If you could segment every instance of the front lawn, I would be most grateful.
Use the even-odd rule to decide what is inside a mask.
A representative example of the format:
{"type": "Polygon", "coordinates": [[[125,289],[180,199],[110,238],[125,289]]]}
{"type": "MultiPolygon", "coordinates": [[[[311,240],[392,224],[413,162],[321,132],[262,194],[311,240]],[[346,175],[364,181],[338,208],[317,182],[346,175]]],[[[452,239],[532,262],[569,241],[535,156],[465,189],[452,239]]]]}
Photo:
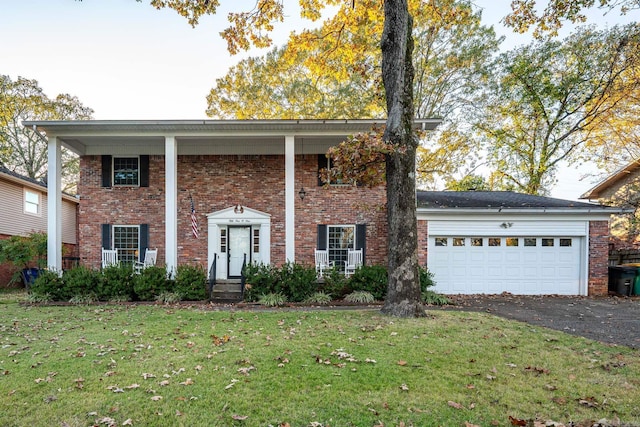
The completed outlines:
{"type": "Polygon", "coordinates": [[[300,310],[212,311],[199,306],[185,307],[155,305],[25,306],[5,295],[0,306],[0,426],[150,426],[422,426],[509,425],[513,422],[534,420],[585,423],[604,418],[612,422],[640,425],[640,353],[628,348],[605,345],[553,331],[480,313],[429,311],[430,318],[405,320],[381,316],[376,310],[300,310]]]}

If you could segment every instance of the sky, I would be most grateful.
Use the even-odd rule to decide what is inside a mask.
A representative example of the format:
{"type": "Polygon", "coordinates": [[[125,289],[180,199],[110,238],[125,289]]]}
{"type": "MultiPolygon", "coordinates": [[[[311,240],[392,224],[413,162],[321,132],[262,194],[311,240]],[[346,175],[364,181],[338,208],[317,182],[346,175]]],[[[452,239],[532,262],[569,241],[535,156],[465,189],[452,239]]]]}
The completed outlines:
{"type": "MultiPolygon", "coordinates": [[[[199,26],[193,28],[172,10],[157,10],[148,5],[148,1],[117,0],[0,0],[0,74],[7,75],[14,80],[19,76],[36,80],[50,99],[63,92],[75,96],[85,105],[93,109],[95,119],[112,120],[206,119],[206,96],[215,84],[215,79],[224,76],[229,68],[244,58],[263,54],[267,50],[258,50],[231,56],[219,34],[227,25],[226,17],[228,9],[220,8],[216,16],[202,18],[199,26]]],[[[498,35],[505,35],[504,50],[529,41],[529,36],[516,35],[498,22],[509,10],[510,0],[476,0],[476,4],[483,8],[483,20],[488,25],[493,25],[498,35]]],[[[593,181],[579,179],[584,173],[593,172],[591,168],[567,168],[562,170],[551,196],[573,200],[593,186],[593,181]]],[[[311,24],[298,18],[297,1],[287,0],[285,11],[288,17],[273,35],[275,45],[285,44],[289,31],[308,28],[311,24]]],[[[599,11],[592,14],[592,21],[603,27],[639,18],[637,11],[621,19],[615,12],[604,16],[599,11]]],[[[222,0],[223,6],[251,8],[255,0],[222,0]]]]}

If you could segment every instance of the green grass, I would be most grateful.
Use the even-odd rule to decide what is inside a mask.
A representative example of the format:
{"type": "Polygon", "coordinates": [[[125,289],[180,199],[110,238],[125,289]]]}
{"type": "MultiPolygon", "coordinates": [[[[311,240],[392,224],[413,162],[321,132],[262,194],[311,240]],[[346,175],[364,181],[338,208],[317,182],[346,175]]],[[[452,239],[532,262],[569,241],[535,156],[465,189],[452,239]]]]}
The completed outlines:
{"type": "Polygon", "coordinates": [[[206,311],[196,307],[110,305],[57,307],[20,305],[15,297],[0,297],[0,426],[89,426],[93,425],[232,426],[356,426],[417,426],[510,425],[509,418],[565,422],[619,418],[623,423],[640,425],[640,352],[624,347],[609,346],[557,332],[480,313],[429,311],[430,317],[421,319],[396,319],[382,316],[375,310],[341,310],[295,311],[274,309],[251,311],[206,311]]]}

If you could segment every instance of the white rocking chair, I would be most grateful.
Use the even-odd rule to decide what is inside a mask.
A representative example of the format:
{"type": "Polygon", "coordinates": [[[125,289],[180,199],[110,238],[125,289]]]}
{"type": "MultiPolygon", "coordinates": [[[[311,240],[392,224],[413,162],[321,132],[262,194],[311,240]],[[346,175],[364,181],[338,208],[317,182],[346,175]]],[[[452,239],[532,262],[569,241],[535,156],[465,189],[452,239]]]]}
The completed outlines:
{"type": "Polygon", "coordinates": [[[319,250],[315,249],[315,261],[316,273],[318,278],[322,278],[325,270],[333,268],[333,262],[329,262],[329,255],[327,250],[319,250]]]}
{"type": "Polygon", "coordinates": [[[109,267],[113,267],[118,265],[118,249],[112,249],[114,250],[102,248],[102,270],[109,267]]]}
{"type": "Polygon", "coordinates": [[[353,274],[358,268],[362,266],[363,252],[360,248],[359,250],[348,250],[347,257],[347,261],[345,261],[345,276],[349,276],[353,274]]]}
{"type": "Polygon", "coordinates": [[[157,252],[158,252],[157,248],[152,250],[152,249],[147,248],[145,252],[145,256],[143,262],[136,261],[133,266],[136,274],[140,274],[142,270],[146,269],[148,267],[156,265],[157,256],[157,252]]]}

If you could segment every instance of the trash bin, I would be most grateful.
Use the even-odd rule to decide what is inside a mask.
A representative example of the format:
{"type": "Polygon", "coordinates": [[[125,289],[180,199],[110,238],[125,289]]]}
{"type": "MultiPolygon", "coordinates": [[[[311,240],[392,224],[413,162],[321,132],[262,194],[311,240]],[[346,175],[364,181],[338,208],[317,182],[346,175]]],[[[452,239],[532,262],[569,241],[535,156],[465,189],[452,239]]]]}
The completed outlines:
{"type": "Polygon", "coordinates": [[[636,267],[624,266],[621,265],[617,266],[609,266],[609,290],[620,295],[627,296],[631,295],[633,290],[635,289],[635,284],[638,268],[636,267]]]}
{"type": "Polygon", "coordinates": [[[632,283],[631,282],[631,287],[629,295],[631,295],[640,296],[640,263],[631,263],[629,264],[622,264],[618,267],[632,268],[636,268],[636,275],[632,283]]]}

